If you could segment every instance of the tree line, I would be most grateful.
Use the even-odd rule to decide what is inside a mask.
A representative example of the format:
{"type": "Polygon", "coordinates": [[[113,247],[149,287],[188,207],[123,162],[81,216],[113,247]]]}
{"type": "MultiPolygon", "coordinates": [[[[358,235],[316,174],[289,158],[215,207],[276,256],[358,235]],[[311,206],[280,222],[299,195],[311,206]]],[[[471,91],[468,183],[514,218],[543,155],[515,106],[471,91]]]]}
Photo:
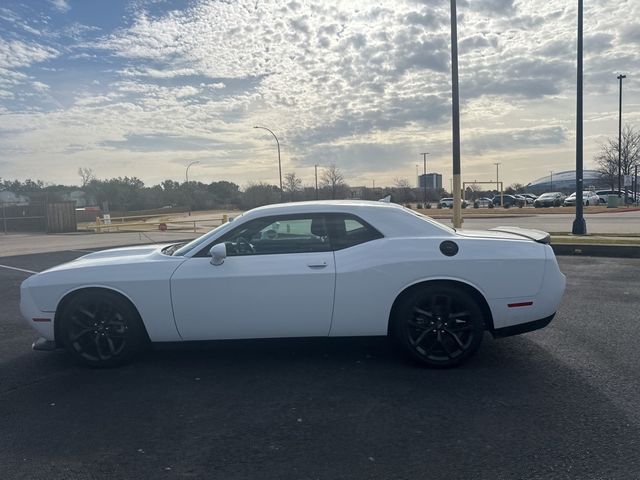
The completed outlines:
{"type": "MultiPolygon", "coordinates": [[[[139,178],[126,176],[107,179],[98,179],[91,168],[85,167],[78,168],[79,185],[51,185],[39,180],[28,179],[24,181],[0,179],[0,190],[8,190],[16,194],[28,197],[31,202],[65,201],[73,192],[82,191],[88,203],[103,207],[106,201],[111,211],[127,211],[155,209],[165,207],[183,207],[196,210],[237,208],[244,209],[285,201],[304,201],[308,200],[349,199],[377,200],[388,195],[397,203],[422,201],[422,190],[410,187],[407,179],[396,179],[393,187],[353,187],[348,184],[342,171],[334,165],[321,169],[318,181],[318,190],[314,186],[305,186],[295,172],[284,174],[282,192],[278,186],[265,182],[251,182],[242,189],[238,184],[223,180],[206,183],[197,181],[181,182],[168,179],[156,185],[148,186],[139,178]]],[[[437,201],[445,192],[441,190],[428,190],[428,201],[437,201]]]]}

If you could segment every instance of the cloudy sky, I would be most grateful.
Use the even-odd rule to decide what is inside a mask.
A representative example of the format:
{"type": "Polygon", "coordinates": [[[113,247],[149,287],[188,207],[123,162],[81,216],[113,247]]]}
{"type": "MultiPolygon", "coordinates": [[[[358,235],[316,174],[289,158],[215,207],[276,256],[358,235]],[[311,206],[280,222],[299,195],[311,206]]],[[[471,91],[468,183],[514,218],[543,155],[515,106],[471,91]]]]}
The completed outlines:
{"type": "MultiPolygon", "coordinates": [[[[295,172],[309,185],[313,180],[313,165],[337,164],[351,185],[391,185],[396,177],[415,181],[416,164],[421,164],[420,152],[429,151],[429,170],[442,173],[446,185],[451,174],[449,1],[443,0],[2,0],[0,7],[0,178],[38,178],[49,182],[78,183],[77,167],[91,167],[99,178],[136,175],[150,185],[166,178],[184,179],[185,165],[196,160],[189,177],[205,182],[227,178],[244,186],[250,181],[278,182],[276,144],[268,132],[251,128],[256,124],[274,129],[282,144],[283,172],[295,172]]],[[[528,182],[554,171],[572,169],[575,164],[575,37],[577,1],[521,0],[458,0],[463,181],[495,179],[494,162],[501,162],[500,175],[505,182],[528,182]]],[[[601,140],[617,133],[619,71],[628,75],[624,85],[624,122],[640,127],[640,4],[638,0],[586,0],[585,5],[585,160],[588,168],[601,140]]]]}

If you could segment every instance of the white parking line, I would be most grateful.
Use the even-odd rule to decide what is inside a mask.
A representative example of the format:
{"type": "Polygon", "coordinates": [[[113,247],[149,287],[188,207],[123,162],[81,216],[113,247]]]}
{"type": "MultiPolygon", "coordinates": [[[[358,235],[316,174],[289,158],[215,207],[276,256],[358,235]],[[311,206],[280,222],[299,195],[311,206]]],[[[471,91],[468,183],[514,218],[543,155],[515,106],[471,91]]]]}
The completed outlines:
{"type": "Polygon", "coordinates": [[[0,265],[0,268],[4,268],[12,270],[19,271],[32,274],[35,274],[40,273],[35,271],[19,268],[17,267],[13,267],[5,265],[0,265]]]}

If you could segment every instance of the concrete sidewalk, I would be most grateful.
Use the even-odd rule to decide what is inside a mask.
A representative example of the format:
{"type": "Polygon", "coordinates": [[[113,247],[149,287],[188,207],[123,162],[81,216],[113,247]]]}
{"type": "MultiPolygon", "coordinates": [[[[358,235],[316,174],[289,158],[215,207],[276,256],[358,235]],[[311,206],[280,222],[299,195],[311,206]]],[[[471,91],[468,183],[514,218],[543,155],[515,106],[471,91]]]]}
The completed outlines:
{"type": "Polygon", "coordinates": [[[16,234],[0,235],[0,257],[71,250],[90,250],[102,248],[129,245],[159,243],[168,243],[195,238],[203,233],[183,232],[165,232],[155,231],[153,232],[101,233],[102,234],[84,233],[54,234],[16,234]]]}

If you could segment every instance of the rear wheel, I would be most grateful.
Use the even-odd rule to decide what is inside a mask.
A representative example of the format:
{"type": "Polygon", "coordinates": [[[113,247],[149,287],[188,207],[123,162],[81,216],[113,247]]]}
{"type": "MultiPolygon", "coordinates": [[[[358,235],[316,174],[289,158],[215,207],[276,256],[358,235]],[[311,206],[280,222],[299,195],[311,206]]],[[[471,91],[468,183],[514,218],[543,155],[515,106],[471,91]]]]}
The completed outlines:
{"type": "Polygon", "coordinates": [[[459,288],[447,285],[432,285],[417,290],[408,296],[398,310],[394,320],[396,338],[406,354],[412,359],[426,366],[438,368],[452,367],[461,364],[477,351],[483,338],[485,326],[482,311],[475,300],[466,292],[459,288]]]}
{"type": "Polygon", "coordinates": [[[128,301],[116,293],[102,290],[91,290],[76,296],[66,306],[58,319],[61,323],[59,331],[60,341],[77,361],[92,367],[114,367],[130,361],[146,344],[147,336],[138,314],[128,301]]]}

